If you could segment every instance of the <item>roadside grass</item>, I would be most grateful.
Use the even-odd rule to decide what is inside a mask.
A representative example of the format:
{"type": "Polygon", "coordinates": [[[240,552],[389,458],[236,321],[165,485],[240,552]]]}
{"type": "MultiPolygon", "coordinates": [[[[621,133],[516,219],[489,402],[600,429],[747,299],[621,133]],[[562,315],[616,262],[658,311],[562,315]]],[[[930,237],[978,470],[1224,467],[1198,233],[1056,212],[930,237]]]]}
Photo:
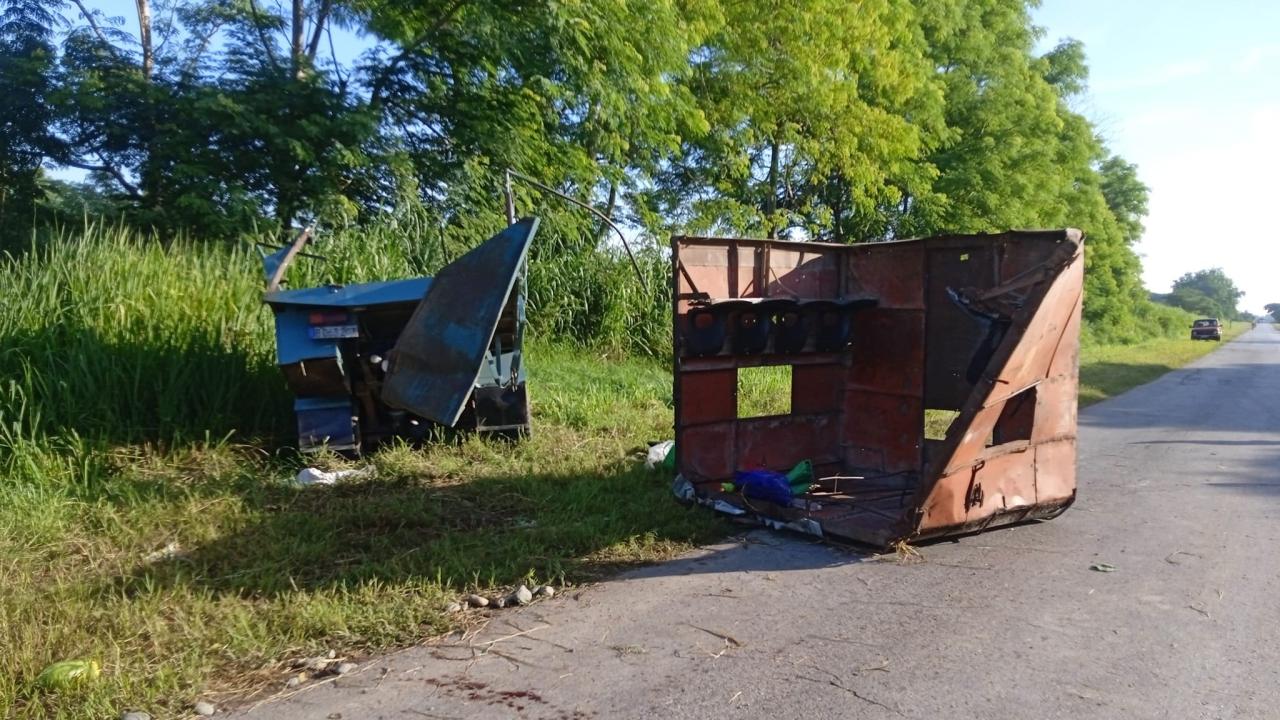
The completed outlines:
{"type": "MultiPolygon", "coordinates": [[[[639,457],[648,442],[670,437],[670,371],[660,360],[531,342],[528,349],[535,430],[526,443],[449,438],[429,448],[392,447],[371,457],[374,477],[334,487],[295,488],[288,480],[307,463],[342,464],[335,458],[302,458],[281,448],[291,441],[289,398],[275,362],[270,313],[261,305],[260,274],[252,250],[177,239],[164,243],[106,226],[46,237],[0,259],[0,476],[0,717],[59,718],[116,717],[124,707],[144,708],[158,718],[179,716],[192,698],[269,687],[285,678],[275,662],[326,649],[355,654],[412,642],[444,631],[459,621],[444,614],[445,603],[466,591],[496,591],[523,582],[577,583],[632,564],[656,561],[724,533],[716,519],[672,503],[666,481],[643,470],[639,457]],[[39,690],[33,680],[48,662],[95,658],[104,668],[98,681],[56,694],[39,690]]],[[[566,317],[585,318],[628,298],[598,292],[566,317]]],[[[376,273],[391,260],[380,256],[372,267],[339,256],[345,274],[376,273]]],[[[563,282],[590,283],[591,267],[565,267],[563,282]]],[[[595,335],[603,347],[630,347],[595,335]]]]}
{"type": "MultiPolygon", "coordinates": [[[[1082,347],[1080,357],[1080,373],[1079,406],[1084,407],[1109,398],[1136,386],[1147,383],[1220,347],[1220,342],[1191,341],[1187,335],[1179,338],[1161,338],[1130,345],[1103,345],[1087,344],[1082,347]]],[[[1223,330],[1223,343],[1233,339],[1249,329],[1249,323],[1236,321],[1223,330]]]]}
{"type": "MultiPolygon", "coordinates": [[[[27,449],[28,469],[7,478],[0,492],[0,648],[0,716],[43,718],[115,717],[124,707],[144,708],[158,717],[177,715],[196,694],[216,699],[286,680],[278,661],[330,649],[350,655],[405,644],[447,631],[460,619],[445,614],[444,605],[465,591],[496,592],[518,583],[581,583],[626,566],[665,559],[725,532],[715,518],[672,502],[666,480],[643,469],[640,459],[647,442],[670,434],[670,375],[657,361],[612,358],[535,344],[528,353],[537,422],[532,439],[519,443],[471,438],[418,449],[394,446],[372,456],[373,478],[329,487],[295,487],[288,482],[303,460],[230,443],[196,443],[165,451],[146,444],[99,448],[79,444],[27,449]],[[53,694],[37,691],[32,679],[48,662],[71,658],[97,659],[103,666],[102,679],[70,692],[53,694]]],[[[321,458],[323,466],[346,465],[336,458],[321,458]]]]}

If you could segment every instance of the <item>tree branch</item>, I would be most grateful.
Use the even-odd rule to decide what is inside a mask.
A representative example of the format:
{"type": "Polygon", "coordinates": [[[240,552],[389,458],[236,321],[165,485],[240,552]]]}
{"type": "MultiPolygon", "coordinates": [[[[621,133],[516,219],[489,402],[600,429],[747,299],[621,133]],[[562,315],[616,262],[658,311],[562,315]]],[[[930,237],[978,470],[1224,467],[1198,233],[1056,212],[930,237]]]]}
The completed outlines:
{"type": "Polygon", "coordinates": [[[93,14],[90,13],[81,0],[72,0],[88,23],[98,38],[105,44],[110,45],[110,43],[102,30],[94,18],[93,14]]]}
{"type": "Polygon", "coordinates": [[[212,38],[221,30],[223,23],[217,22],[208,33],[201,37],[199,46],[184,65],[182,71],[184,75],[194,70],[197,65],[199,60],[207,49],[212,38]]]}
{"type": "Polygon", "coordinates": [[[316,15],[315,24],[311,38],[306,49],[306,54],[309,61],[314,63],[318,50],[321,39],[322,32],[326,29],[326,23],[332,7],[332,0],[323,0],[321,5],[316,15]]]}
{"type": "Polygon", "coordinates": [[[106,164],[98,165],[93,165],[69,158],[61,158],[56,161],[67,166],[92,172],[104,172],[112,176],[134,200],[140,200],[144,197],[137,186],[130,182],[119,169],[106,164]]]}
{"type": "Polygon", "coordinates": [[[385,85],[402,62],[424,45],[452,19],[467,0],[454,0],[453,4],[428,28],[417,36],[411,43],[395,56],[391,60],[375,80],[371,94],[370,105],[376,107],[380,104],[385,85]]]}
{"type": "Polygon", "coordinates": [[[262,25],[260,13],[255,0],[249,0],[249,4],[254,26],[265,53],[273,69],[278,73],[281,69],[274,52],[262,25]]]}
{"type": "Polygon", "coordinates": [[[343,75],[341,66],[336,55],[336,49],[334,45],[331,29],[331,27],[326,27],[326,34],[331,55],[332,60],[334,64],[334,71],[337,77],[339,85],[339,94],[345,101],[347,93],[347,77],[343,75]]]}

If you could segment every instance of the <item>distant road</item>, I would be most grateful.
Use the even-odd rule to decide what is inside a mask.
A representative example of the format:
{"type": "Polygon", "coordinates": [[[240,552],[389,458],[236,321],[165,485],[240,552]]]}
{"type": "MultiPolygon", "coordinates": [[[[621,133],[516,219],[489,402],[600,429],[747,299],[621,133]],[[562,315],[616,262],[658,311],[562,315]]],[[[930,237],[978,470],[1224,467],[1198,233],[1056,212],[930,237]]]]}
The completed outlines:
{"type": "Polygon", "coordinates": [[[1280,718],[1280,334],[1268,323],[1180,370],[1081,412],[1080,497],[1075,506],[1056,521],[996,531],[921,548],[926,561],[912,565],[881,562],[790,536],[761,532],[526,609],[502,612],[468,648],[416,648],[363,664],[359,672],[239,716],[269,720],[460,718],[918,718],[922,720],[1082,718],[1280,718]],[[1116,566],[1111,574],[1089,570],[1099,561],[1116,566]]]}

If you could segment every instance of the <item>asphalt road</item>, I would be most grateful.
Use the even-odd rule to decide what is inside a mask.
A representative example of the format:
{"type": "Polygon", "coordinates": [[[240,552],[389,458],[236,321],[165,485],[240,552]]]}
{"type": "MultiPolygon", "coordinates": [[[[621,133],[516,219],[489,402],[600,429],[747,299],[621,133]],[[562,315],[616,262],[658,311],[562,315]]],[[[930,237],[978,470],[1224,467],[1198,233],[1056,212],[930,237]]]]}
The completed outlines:
{"type": "Polygon", "coordinates": [[[499,613],[480,635],[442,646],[415,648],[364,663],[356,673],[257,707],[239,717],[283,720],[402,718],[1076,718],[1280,718],[1280,349],[1280,333],[1266,324],[1180,371],[1081,412],[1080,499],[1061,519],[925,546],[921,563],[905,565],[762,531],[557,599],[499,613]],[[1116,566],[1112,574],[1089,570],[1098,561],[1116,566]]]}

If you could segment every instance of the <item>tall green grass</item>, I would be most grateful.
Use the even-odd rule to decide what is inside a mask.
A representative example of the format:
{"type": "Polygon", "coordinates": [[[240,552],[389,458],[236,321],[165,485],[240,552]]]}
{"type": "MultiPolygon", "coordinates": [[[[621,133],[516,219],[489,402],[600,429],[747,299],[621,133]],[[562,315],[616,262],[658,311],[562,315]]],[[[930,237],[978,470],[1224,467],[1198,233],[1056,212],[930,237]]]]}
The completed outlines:
{"type": "Polygon", "coordinates": [[[212,435],[271,433],[287,426],[282,409],[288,406],[276,366],[269,313],[263,311],[255,257],[247,248],[210,246],[183,240],[161,243],[118,229],[91,225],[82,232],[34,239],[29,246],[0,260],[0,447],[0,454],[17,440],[72,434],[120,442],[190,439],[212,435]]]}

